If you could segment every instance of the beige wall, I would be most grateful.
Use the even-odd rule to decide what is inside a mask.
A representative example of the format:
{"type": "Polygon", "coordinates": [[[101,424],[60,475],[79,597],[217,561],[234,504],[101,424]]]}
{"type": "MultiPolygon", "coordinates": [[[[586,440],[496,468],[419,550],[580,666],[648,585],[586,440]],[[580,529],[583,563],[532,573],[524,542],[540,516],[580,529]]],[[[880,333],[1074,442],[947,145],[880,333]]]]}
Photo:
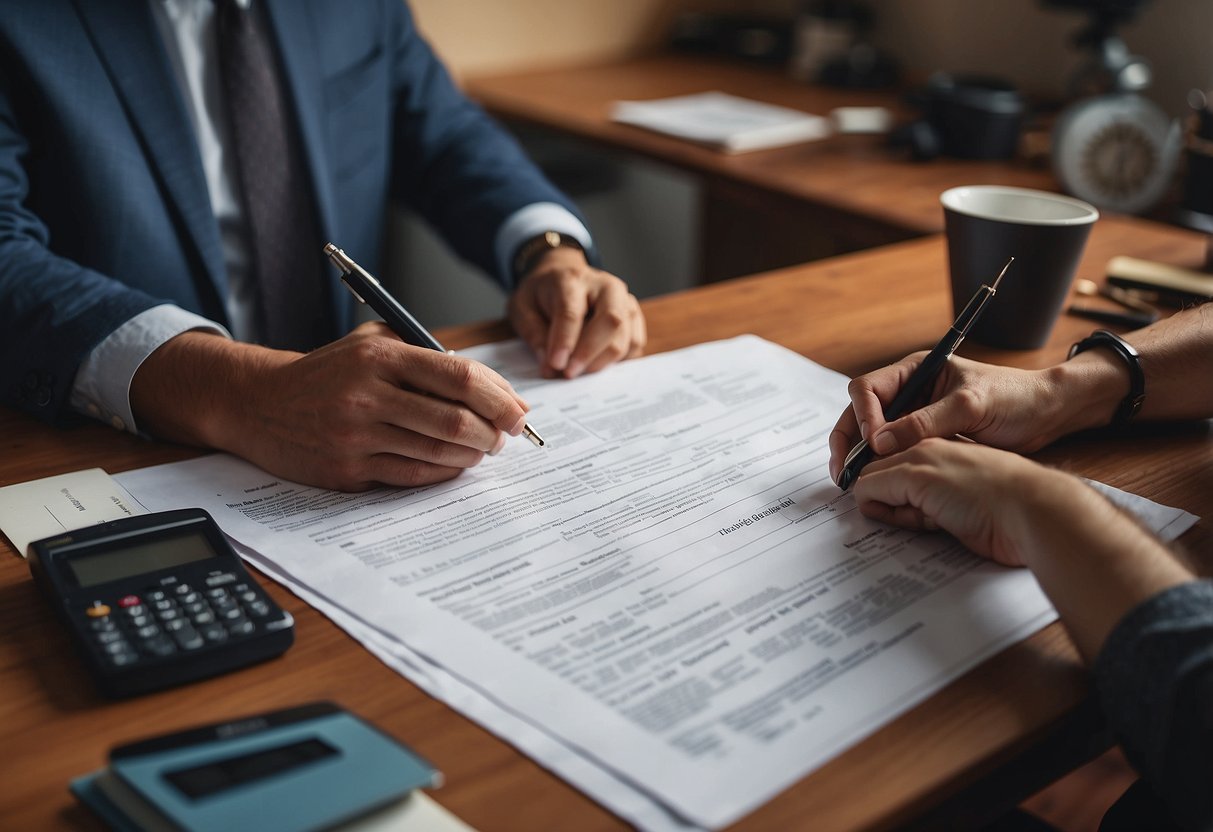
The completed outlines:
{"type": "MultiPolygon", "coordinates": [[[[602,61],[658,46],[673,17],[683,9],[722,9],[788,12],[798,5],[793,0],[513,0],[411,0],[419,25],[457,75],[479,74],[602,61]]],[[[1033,91],[1058,94],[1080,59],[1068,39],[1086,18],[1077,13],[1042,8],[1038,0],[868,0],[878,15],[877,41],[920,74],[936,69],[998,73],[1033,91]]],[[[1208,0],[1154,0],[1146,4],[1139,19],[1122,33],[1130,48],[1153,61],[1156,78],[1152,96],[1169,111],[1180,112],[1189,87],[1213,88],[1213,3],[1208,0]]]]}
{"type": "Polygon", "coordinates": [[[589,63],[625,56],[657,46],[682,3],[678,0],[412,0],[411,5],[419,26],[457,76],[543,67],[589,63]]]}

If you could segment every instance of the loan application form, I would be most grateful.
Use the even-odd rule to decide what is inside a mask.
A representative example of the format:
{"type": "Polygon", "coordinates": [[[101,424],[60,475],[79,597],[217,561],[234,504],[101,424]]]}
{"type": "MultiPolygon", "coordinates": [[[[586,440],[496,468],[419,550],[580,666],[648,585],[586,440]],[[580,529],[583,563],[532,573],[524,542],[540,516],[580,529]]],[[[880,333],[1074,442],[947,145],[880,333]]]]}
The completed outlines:
{"type": "MultiPolygon", "coordinates": [[[[125,474],[117,478],[147,509],[204,506],[236,541],[281,575],[321,596],[363,627],[440,670],[518,720],[552,735],[584,767],[587,761],[689,824],[712,828],[730,823],[989,656],[1057,617],[1028,571],[1004,569],[978,559],[948,536],[893,529],[866,519],[827,476],[827,434],[847,401],[846,378],[758,337],[748,336],[623,363],[574,382],[519,382],[549,446],[540,450],[520,441],[450,482],[422,488],[343,494],[283,481],[231,456],[217,455],[125,474]]],[[[520,346],[469,352],[521,380],[520,346]]],[[[1189,514],[1158,507],[1150,523],[1173,538],[1195,520],[1189,514]]],[[[639,815],[588,789],[635,823],[639,815]]],[[[558,759],[540,760],[565,775],[558,759]]]]}

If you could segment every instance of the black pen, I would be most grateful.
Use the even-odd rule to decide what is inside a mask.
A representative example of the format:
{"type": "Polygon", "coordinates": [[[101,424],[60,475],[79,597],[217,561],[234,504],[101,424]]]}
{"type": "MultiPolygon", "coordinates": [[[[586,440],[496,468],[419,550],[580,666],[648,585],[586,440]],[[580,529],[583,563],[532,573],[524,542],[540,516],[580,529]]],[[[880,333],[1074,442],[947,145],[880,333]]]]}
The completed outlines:
{"type": "MultiPolygon", "coordinates": [[[[446,349],[424,326],[387,291],[377,279],[368,273],[338,247],[330,242],[324,248],[324,253],[342,273],[342,281],[358,301],[369,306],[384,319],[389,328],[408,344],[445,353],[446,349]]],[[[528,423],[523,426],[523,435],[537,447],[544,447],[545,441],[528,423]]]]}
{"type": "MultiPolygon", "coordinates": [[[[947,332],[916,369],[884,412],[886,421],[893,421],[917,403],[937,377],[950,357],[958,347],[983,310],[986,304],[995,294],[1000,283],[1013,261],[1013,256],[1002,269],[992,286],[983,284],[958,316],[947,332]]],[[[854,482],[863,468],[876,456],[866,440],[862,440],[848,453],[836,484],[846,492],[854,482]]]]}
{"type": "Polygon", "coordinates": [[[1097,321],[1136,329],[1149,325],[1157,320],[1158,315],[1134,311],[1118,311],[1072,304],[1065,311],[1069,314],[1097,321]]]}

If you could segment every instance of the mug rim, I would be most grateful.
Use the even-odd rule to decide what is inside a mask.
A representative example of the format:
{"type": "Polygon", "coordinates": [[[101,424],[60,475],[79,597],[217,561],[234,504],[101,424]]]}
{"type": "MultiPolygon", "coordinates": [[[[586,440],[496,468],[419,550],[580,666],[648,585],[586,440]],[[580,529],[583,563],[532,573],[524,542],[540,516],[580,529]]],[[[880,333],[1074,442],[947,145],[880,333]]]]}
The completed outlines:
{"type": "Polygon", "coordinates": [[[949,188],[940,195],[940,202],[944,208],[966,216],[989,220],[1029,225],[1056,226],[1074,226],[1094,223],[1099,217],[1099,211],[1092,205],[1082,200],[1048,191],[1010,186],[994,185],[966,185],[949,188]],[[1076,216],[1055,218],[998,215],[990,211],[977,210],[970,206],[962,206],[959,202],[962,195],[970,192],[997,194],[1021,198],[1031,198],[1052,203],[1066,205],[1080,212],[1076,216]]]}

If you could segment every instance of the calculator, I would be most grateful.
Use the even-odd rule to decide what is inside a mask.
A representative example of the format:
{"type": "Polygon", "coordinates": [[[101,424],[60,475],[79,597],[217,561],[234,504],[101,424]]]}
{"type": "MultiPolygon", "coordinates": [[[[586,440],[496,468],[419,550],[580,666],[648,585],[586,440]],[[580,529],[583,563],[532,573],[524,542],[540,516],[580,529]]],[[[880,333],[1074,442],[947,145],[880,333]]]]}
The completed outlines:
{"type": "Polygon", "coordinates": [[[211,516],[203,509],[182,509],[121,518],[31,543],[29,555],[30,571],[64,623],[102,693],[114,697],[135,695],[215,675],[281,654],[294,642],[294,623],[290,614],[279,607],[253,580],[211,516]]]}

